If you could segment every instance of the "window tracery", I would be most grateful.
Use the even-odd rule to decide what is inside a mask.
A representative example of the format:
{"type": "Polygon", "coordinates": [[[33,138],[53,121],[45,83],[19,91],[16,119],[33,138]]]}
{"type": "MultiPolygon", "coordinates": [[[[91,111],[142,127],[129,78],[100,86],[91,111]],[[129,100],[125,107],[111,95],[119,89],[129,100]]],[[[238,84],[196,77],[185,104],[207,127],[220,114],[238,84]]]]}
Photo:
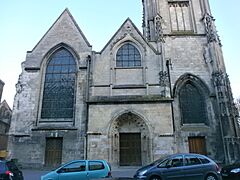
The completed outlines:
{"type": "Polygon", "coordinates": [[[46,68],[45,79],[44,84],[43,95],[42,106],[41,117],[42,119],[63,118],[73,118],[74,103],[75,95],[75,91],[76,69],[76,63],[74,58],[70,52],[63,48],[62,48],[56,52],[51,56],[46,68]]]}
{"type": "Polygon", "coordinates": [[[116,55],[116,66],[119,67],[137,67],[141,66],[141,57],[140,53],[137,48],[133,45],[129,43],[127,43],[120,47],[116,55]]]}
{"type": "Polygon", "coordinates": [[[182,123],[185,124],[198,123],[202,123],[207,124],[206,105],[205,99],[203,95],[199,90],[193,83],[189,82],[187,82],[180,90],[179,94],[179,98],[182,118],[182,123]]]}

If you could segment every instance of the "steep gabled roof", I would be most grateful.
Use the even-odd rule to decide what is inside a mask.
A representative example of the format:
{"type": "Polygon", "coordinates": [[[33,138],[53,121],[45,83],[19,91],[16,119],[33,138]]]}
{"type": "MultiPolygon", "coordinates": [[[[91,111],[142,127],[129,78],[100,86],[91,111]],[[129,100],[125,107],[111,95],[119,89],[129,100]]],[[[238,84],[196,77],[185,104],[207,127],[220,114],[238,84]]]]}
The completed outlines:
{"type": "Polygon", "coordinates": [[[4,107],[8,110],[12,112],[12,111],[7,102],[5,101],[7,100],[3,100],[2,104],[1,102],[0,104],[0,108],[4,107]]]}
{"type": "Polygon", "coordinates": [[[131,27],[132,25],[132,30],[137,32],[137,33],[146,44],[156,53],[157,53],[156,49],[151,45],[147,42],[147,41],[143,36],[141,32],[140,32],[136,26],[129,17],[128,17],[116,32],[104,47],[100,52],[101,53],[105,50],[114,39],[119,33],[120,35],[121,30],[124,29],[124,28],[126,24],[130,24],[131,27]]]}
{"type": "Polygon", "coordinates": [[[0,78],[0,83],[4,85],[5,84],[0,78]]]}
{"type": "Polygon", "coordinates": [[[32,50],[32,51],[27,51],[30,52],[34,51],[36,48],[46,36],[51,30],[52,29],[54,28],[57,23],[58,22],[62,19],[61,18],[65,16],[66,17],[68,16],[71,20],[84,40],[86,42],[87,46],[92,47],[87,39],[80,28],[77,23],[68,9],[67,7],[62,13],[53,24],[44,35],[32,50]]]}

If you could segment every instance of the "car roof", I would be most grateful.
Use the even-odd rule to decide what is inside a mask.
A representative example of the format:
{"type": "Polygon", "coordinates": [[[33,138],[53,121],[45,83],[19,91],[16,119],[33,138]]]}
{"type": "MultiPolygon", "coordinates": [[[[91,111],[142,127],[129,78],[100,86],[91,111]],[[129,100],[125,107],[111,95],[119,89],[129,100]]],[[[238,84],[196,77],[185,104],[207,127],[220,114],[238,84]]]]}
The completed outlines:
{"type": "Polygon", "coordinates": [[[198,156],[207,157],[205,155],[194,153],[178,153],[170,155],[171,156],[184,155],[182,156],[189,155],[193,155],[198,156]]]}
{"type": "Polygon", "coordinates": [[[168,158],[169,158],[177,156],[184,156],[191,155],[205,158],[211,161],[213,161],[213,160],[206,156],[201,154],[193,153],[175,153],[177,154],[172,154],[165,157],[168,158]]]}
{"type": "Polygon", "coordinates": [[[105,161],[107,160],[97,159],[90,159],[86,160],[82,159],[76,159],[78,160],[67,161],[70,162],[83,161],[105,161]]]}

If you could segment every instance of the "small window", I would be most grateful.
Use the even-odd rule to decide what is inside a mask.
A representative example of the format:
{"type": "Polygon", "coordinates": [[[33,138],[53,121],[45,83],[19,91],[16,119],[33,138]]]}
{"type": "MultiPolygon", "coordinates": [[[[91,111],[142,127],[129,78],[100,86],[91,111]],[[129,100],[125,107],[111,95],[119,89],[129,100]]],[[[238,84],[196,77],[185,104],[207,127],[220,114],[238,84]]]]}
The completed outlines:
{"type": "Polygon", "coordinates": [[[134,67],[141,66],[141,56],[137,48],[131,44],[129,43],[125,44],[118,50],[116,57],[116,66],[119,67],[134,67]]]}
{"type": "Polygon", "coordinates": [[[201,164],[201,161],[195,156],[191,156],[187,155],[189,156],[185,156],[186,164],[186,166],[196,165],[201,164]]]}
{"type": "Polygon", "coordinates": [[[199,158],[203,165],[204,164],[208,164],[210,161],[208,159],[201,157],[199,158]]]}
{"type": "Polygon", "coordinates": [[[80,162],[75,162],[65,166],[62,170],[65,172],[74,172],[85,171],[86,167],[86,162],[82,161],[78,161],[80,162]]]}
{"type": "Polygon", "coordinates": [[[99,170],[104,169],[104,164],[102,162],[96,161],[90,161],[89,164],[89,170],[91,171],[95,170],[99,170]]]}

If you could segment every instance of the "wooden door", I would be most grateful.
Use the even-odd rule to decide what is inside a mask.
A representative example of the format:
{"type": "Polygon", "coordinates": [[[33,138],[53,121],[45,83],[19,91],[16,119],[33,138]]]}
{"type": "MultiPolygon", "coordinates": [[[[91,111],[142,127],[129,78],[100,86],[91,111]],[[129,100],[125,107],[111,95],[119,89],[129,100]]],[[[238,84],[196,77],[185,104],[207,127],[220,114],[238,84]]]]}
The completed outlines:
{"type": "Polygon", "coordinates": [[[50,167],[55,167],[59,166],[62,162],[62,145],[63,139],[61,138],[46,138],[46,142],[45,157],[45,166],[50,167]]]}
{"type": "Polygon", "coordinates": [[[120,133],[120,166],[140,166],[142,165],[141,158],[141,134],[139,133],[120,133]]]}
{"type": "Polygon", "coordinates": [[[206,144],[205,137],[190,137],[188,138],[189,148],[189,152],[191,153],[195,153],[205,155],[207,154],[206,148],[206,144]]]}

